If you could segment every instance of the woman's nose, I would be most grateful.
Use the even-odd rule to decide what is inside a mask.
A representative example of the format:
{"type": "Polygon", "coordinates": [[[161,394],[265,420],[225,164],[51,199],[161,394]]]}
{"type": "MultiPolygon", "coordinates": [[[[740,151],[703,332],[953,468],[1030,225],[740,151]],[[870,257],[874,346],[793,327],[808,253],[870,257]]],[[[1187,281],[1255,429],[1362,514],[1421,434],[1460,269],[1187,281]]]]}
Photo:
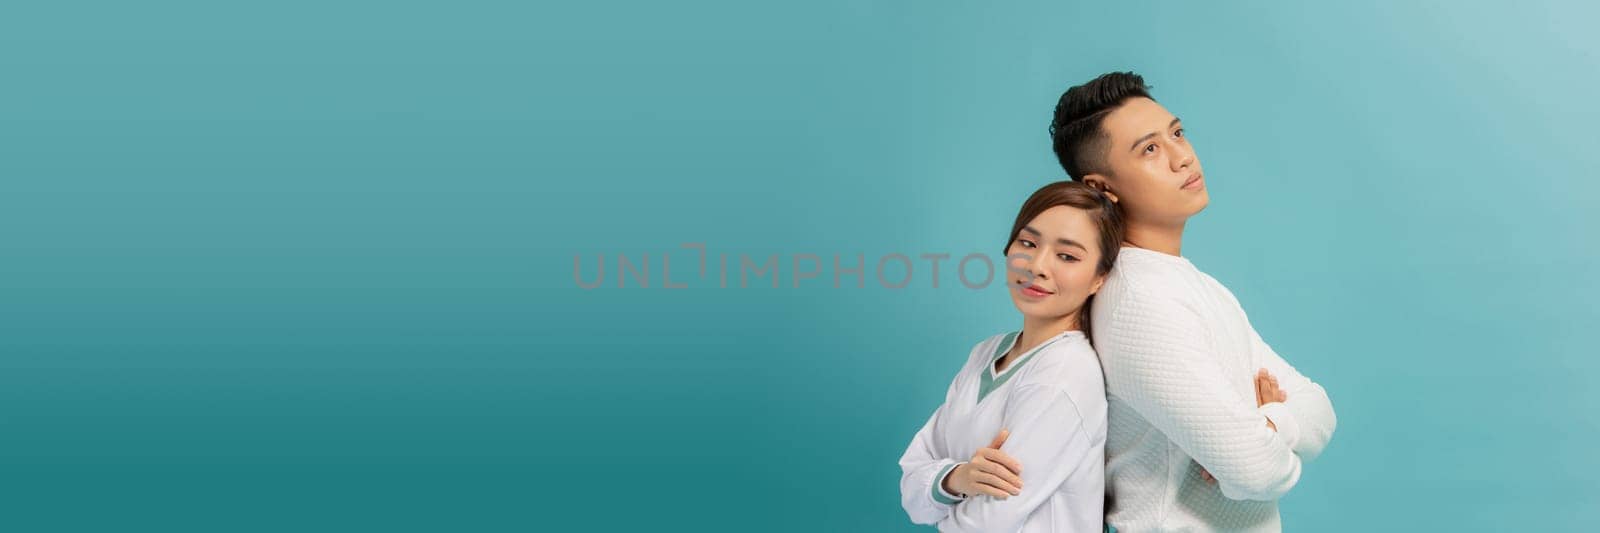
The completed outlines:
{"type": "Polygon", "coordinates": [[[1035,254],[1030,260],[1027,266],[1034,276],[1041,278],[1048,278],[1046,271],[1043,267],[1043,263],[1045,255],[1041,253],[1039,254],[1035,254]]]}

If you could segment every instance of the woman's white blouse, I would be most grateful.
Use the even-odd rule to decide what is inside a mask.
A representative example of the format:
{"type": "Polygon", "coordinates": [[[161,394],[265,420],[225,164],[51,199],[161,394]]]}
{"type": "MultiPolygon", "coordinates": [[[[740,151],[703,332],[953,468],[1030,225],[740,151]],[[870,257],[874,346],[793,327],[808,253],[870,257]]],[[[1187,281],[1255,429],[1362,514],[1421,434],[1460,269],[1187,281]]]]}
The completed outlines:
{"type": "Polygon", "coordinates": [[[1103,377],[1096,355],[1082,331],[1069,331],[1052,337],[996,374],[993,363],[1018,341],[1016,332],[991,336],[973,348],[968,360],[948,389],[945,401],[918,432],[900,460],[902,504],[914,523],[935,524],[943,531],[1102,532],[1107,411],[1103,377]],[[1000,449],[1021,462],[1022,494],[1002,500],[985,495],[962,497],[942,491],[941,480],[957,465],[970,459],[977,450],[990,444],[1001,429],[1009,429],[1010,436],[1000,449]]]}

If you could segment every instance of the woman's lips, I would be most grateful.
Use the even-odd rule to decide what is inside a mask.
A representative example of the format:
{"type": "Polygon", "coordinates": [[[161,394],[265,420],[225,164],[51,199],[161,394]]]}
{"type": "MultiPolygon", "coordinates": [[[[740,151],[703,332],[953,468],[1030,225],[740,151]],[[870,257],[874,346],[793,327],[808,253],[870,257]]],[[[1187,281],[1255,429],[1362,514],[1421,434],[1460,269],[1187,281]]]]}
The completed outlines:
{"type": "Polygon", "coordinates": [[[1053,294],[1052,292],[1044,290],[1034,285],[1029,284],[1022,287],[1019,291],[1024,295],[1035,298],[1041,298],[1053,294]]]}
{"type": "Polygon", "coordinates": [[[1200,173],[1196,173],[1185,181],[1181,187],[1181,189],[1195,189],[1202,188],[1204,185],[1203,175],[1200,173]]]}

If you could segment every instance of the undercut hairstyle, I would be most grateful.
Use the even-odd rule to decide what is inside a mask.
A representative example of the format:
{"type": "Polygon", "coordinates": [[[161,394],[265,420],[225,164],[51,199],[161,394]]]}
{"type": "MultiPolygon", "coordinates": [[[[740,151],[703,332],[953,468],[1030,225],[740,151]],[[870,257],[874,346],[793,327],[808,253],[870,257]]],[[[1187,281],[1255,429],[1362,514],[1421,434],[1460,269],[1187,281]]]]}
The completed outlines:
{"type": "Polygon", "coordinates": [[[1074,181],[1082,181],[1085,175],[1093,173],[1105,173],[1109,138],[1101,126],[1105,117],[1129,99],[1140,97],[1153,99],[1142,77],[1131,72],[1115,72],[1102,75],[1084,84],[1069,88],[1059,99],[1049,128],[1053,150],[1061,166],[1074,181]]]}

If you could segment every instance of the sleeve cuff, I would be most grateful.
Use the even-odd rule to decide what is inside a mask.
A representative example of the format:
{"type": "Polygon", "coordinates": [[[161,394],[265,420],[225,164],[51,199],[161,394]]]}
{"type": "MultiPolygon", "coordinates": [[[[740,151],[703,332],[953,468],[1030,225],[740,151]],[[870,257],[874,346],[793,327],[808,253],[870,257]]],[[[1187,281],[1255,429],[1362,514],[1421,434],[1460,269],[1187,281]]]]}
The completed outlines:
{"type": "Polygon", "coordinates": [[[960,502],[964,497],[951,494],[943,489],[944,479],[958,466],[965,463],[951,463],[940,470],[938,474],[933,478],[931,493],[933,500],[941,504],[948,505],[953,505],[960,502]]]}
{"type": "Polygon", "coordinates": [[[1259,406],[1258,411],[1272,421],[1280,438],[1283,438],[1292,451],[1296,448],[1300,434],[1300,428],[1296,419],[1286,404],[1279,402],[1274,402],[1259,406]]]}

